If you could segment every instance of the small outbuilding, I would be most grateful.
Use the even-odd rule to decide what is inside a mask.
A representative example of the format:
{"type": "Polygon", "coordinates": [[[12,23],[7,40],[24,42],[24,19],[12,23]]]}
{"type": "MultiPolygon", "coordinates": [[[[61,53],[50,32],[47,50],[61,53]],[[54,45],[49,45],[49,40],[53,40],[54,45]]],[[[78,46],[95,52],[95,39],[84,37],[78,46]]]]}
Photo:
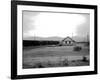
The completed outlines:
{"type": "Polygon", "coordinates": [[[64,38],[60,43],[59,45],[62,46],[70,46],[75,45],[76,41],[74,40],[68,36],[69,37],[64,38]]]}

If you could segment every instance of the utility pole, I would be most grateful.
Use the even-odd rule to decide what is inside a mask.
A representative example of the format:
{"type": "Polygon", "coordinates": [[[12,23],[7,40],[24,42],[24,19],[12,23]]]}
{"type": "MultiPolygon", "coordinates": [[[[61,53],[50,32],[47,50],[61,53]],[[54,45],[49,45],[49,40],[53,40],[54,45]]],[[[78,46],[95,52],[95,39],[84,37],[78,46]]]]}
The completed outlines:
{"type": "Polygon", "coordinates": [[[87,33],[87,42],[89,42],[89,35],[87,33]]]}
{"type": "Polygon", "coordinates": [[[34,33],[34,42],[35,40],[35,31],[34,33]]]}
{"type": "Polygon", "coordinates": [[[73,32],[72,34],[72,40],[73,38],[73,32]]]}

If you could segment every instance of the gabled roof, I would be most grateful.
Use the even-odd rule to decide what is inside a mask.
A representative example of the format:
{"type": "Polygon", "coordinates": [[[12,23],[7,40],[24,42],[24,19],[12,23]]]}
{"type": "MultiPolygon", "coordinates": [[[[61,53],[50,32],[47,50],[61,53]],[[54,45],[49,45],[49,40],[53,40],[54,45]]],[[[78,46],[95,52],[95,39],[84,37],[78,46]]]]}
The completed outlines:
{"type": "Polygon", "coordinates": [[[70,39],[71,41],[76,42],[76,41],[71,38],[69,36],[65,38],[61,41],[65,41],[66,39],[70,39]]]}

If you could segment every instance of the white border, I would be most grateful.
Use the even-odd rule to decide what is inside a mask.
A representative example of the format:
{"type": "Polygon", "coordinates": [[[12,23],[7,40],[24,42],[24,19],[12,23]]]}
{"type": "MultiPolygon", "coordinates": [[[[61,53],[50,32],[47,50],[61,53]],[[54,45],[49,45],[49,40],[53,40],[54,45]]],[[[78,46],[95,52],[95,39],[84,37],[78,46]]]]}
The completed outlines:
{"type": "Polygon", "coordinates": [[[54,73],[69,72],[73,72],[88,71],[94,71],[94,10],[92,9],[85,9],[69,8],[65,8],[51,7],[35,6],[30,6],[18,5],[17,8],[17,23],[18,21],[17,29],[18,33],[17,31],[17,44],[18,42],[17,47],[17,75],[25,75],[29,74],[27,75],[32,74],[39,74],[54,73]],[[82,13],[89,13],[90,15],[90,44],[91,42],[90,47],[90,66],[86,66],[74,67],[69,67],[65,68],[67,67],[51,68],[35,69],[22,69],[22,10],[38,11],[47,11],[62,12],[67,12],[82,13]]]}

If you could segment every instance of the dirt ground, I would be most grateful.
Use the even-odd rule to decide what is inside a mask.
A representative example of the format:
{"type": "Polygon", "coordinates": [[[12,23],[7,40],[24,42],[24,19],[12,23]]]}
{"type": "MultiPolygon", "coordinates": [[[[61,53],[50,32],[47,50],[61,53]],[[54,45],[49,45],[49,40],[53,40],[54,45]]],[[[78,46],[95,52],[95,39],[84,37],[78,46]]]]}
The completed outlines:
{"type": "Polygon", "coordinates": [[[23,68],[37,68],[52,67],[56,67],[71,66],[82,66],[89,65],[89,51],[88,47],[81,45],[82,49],[83,50],[77,51],[73,51],[73,47],[75,46],[46,46],[44,47],[40,46],[42,47],[38,47],[34,48],[36,47],[27,48],[23,49],[23,68]],[[84,58],[85,56],[85,60],[84,62],[84,58]]]}

